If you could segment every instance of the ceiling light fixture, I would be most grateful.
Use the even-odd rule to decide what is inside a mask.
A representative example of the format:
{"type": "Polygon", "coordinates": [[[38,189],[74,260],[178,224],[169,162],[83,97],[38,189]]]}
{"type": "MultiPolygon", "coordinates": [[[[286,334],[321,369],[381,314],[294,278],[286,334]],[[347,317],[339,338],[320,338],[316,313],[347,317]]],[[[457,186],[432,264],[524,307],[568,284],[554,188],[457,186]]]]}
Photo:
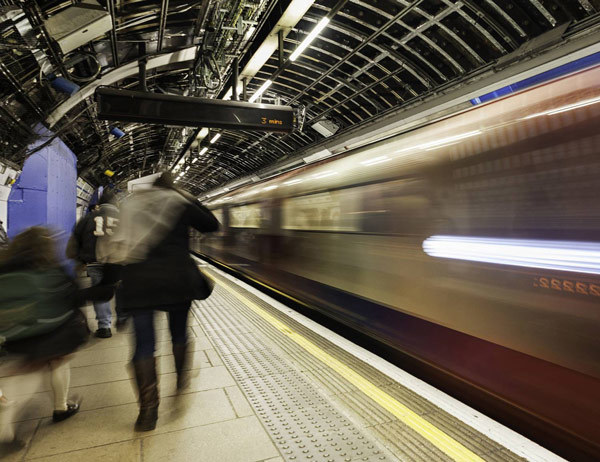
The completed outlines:
{"type": "Polygon", "coordinates": [[[253,102],[261,96],[273,82],[271,80],[267,79],[259,89],[250,97],[249,102],[251,103],[253,102]]]}
{"type": "Polygon", "coordinates": [[[217,133],[210,141],[211,144],[213,144],[221,137],[221,133],[217,133]]]}
{"type": "Polygon", "coordinates": [[[319,34],[327,25],[330,21],[328,17],[323,17],[315,27],[304,40],[289,57],[290,61],[295,61],[310,44],[319,34]]]}

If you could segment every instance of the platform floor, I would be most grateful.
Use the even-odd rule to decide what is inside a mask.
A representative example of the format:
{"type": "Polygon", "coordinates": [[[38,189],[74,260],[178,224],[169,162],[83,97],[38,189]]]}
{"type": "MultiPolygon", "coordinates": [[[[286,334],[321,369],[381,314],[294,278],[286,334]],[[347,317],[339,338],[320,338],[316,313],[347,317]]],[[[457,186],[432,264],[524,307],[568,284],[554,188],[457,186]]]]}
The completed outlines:
{"type": "MultiPolygon", "coordinates": [[[[450,461],[559,461],[554,455],[359,348],[320,327],[287,308],[215,269],[203,268],[219,283],[210,299],[194,305],[189,331],[194,343],[193,380],[189,391],[175,397],[175,377],[165,314],[156,315],[161,401],[157,430],[146,433],[135,433],[132,428],[138,411],[129,366],[133,336],[130,327],[108,339],[92,339],[72,360],[71,393],[83,397],[82,412],[57,425],[51,422],[52,405],[48,377],[41,383],[26,376],[12,389],[8,388],[11,358],[0,359],[0,386],[10,398],[28,402],[16,418],[18,435],[28,442],[24,451],[0,458],[4,461],[184,461],[450,461]]],[[[91,328],[96,328],[91,307],[86,308],[91,328]]]]}

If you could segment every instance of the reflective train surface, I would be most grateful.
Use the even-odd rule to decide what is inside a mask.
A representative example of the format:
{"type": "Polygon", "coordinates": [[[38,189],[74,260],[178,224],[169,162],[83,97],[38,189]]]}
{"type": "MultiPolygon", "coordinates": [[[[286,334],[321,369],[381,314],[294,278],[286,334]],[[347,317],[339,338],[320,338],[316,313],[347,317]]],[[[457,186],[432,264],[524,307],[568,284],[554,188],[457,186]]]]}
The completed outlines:
{"type": "Polygon", "coordinates": [[[529,428],[550,432],[556,447],[576,446],[589,455],[598,454],[600,441],[600,68],[593,68],[472,109],[337,157],[232,191],[209,204],[223,225],[220,232],[197,241],[195,250],[310,305],[324,314],[395,349],[474,391],[473,395],[487,397],[529,428]]]}

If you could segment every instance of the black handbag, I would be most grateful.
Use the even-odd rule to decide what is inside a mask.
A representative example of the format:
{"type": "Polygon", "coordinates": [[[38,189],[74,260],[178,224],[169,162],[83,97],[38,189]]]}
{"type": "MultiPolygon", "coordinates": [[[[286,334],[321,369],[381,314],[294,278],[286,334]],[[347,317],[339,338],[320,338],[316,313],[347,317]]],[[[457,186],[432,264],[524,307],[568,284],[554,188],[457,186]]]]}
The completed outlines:
{"type": "Polygon", "coordinates": [[[208,277],[196,266],[196,271],[192,274],[194,274],[194,279],[191,283],[191,285],[194,289],[194,300],[205,300],[211,295],[215,285],[214,281],[208,277]]]}

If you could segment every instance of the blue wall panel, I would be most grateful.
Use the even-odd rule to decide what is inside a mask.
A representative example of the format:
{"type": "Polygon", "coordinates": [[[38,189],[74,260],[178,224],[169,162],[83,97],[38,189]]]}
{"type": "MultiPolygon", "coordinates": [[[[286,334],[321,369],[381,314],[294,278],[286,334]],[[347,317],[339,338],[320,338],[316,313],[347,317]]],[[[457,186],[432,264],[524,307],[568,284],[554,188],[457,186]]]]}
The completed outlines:
{"type": "MultiPolygon", "coordinates": [[[[8,199],[8,235],[12,237],[31,226],[39,225],[48,226],[56,232],[56,237],[59,244],[59,254],[63,256],[67,241],[74,226],[76,218],[77,180],[76,157],[60,139],[56,138],[51,143],[29,157],[25,161],[21,175],[13,186],[8,199]]],[[[54,134],[44,128],[37,127],[37,131],[41,138],[28,148],[33,149],[47,141],[54,134]]]]}

